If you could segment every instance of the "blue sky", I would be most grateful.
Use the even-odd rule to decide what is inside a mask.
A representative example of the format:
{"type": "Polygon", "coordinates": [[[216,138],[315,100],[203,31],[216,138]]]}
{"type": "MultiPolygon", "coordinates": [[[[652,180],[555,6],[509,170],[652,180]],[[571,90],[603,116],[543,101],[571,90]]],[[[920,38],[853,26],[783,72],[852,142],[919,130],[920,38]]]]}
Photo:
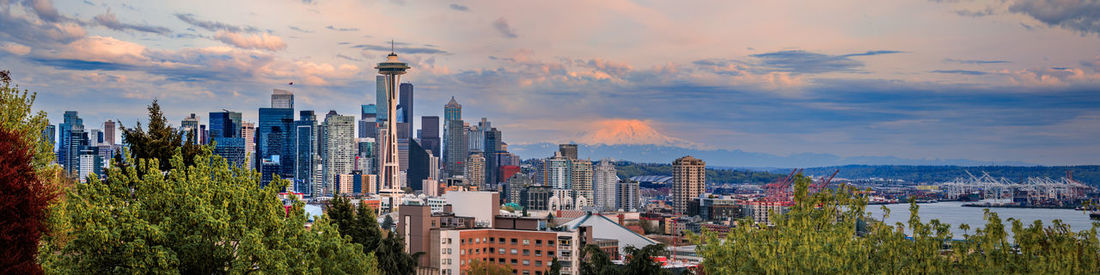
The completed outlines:
{"type": "Polygon", "coordinates": [[[58,122],[64,110],[78,110],[91,127],[111,118],[130,126],[144,115],[144,106],[156,97],[176,124],[187,114],[226,109],[243,112],[246,120],[255,120],[257,108],[267,105],[272,88],[295,91],[297,108],[356,114],[359,104],[374,103],[374,66],[389,50],[389,40],[395,40],[398,53],[414,67],[404,79],[416,85],[417,115],[441,115],[443,104],[453,95],[463,106],[466,120],[488,117],[511,144],[575,141],[592,144],[652,144],[779,154],[824,153],[845,156],[891,156],[914,159],[967,159],[985,161],[1018,161],[1041,164],[1100,164],[1100,2],[1047,0],[755,1],[576,1],[212,1],[0,0],[0,68],[11,70],[17,83],[39,94],[37,106],[58,122]]]}

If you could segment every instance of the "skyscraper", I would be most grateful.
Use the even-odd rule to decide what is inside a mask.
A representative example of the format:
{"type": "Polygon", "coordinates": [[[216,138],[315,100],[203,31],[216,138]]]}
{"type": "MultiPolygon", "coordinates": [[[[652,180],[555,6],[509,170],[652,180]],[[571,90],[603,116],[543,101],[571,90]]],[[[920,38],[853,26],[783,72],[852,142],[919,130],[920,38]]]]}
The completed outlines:
{"type": "Polygon", "coordinates": [[[542,183],[555,189],[572,189],[571,180],[571,174],[570,176],[571,169],[570,160],[566,158],[559,152],[555,152],[554,156],[548,159],[544,160],[544,174],[546,178],[545,178],[542,183]]]}
{"type": "MultiPolygon", "coordinates": [[[[382,165],[383,170],[380,177],[382,185],[388,189],[398,188],[397,184],[399,175],[400,168],[398,165],[398,147],[396,119],[391,118],[386,121],[386,136],[381,147],[383,152],[382,165]]],[[[396,105],[394,101],[398,100],[397,95],[397,84],[400,83],[400,76],[404,74],[409,67],[406,63],[399,61],[398,56],[392,52],[387,57],[386,61],[378,64],[376,68],[385,78],[384,80],[386,93],[386,110],[387,115],[392,115],[396,113],[396,105]]]]}
{"type": "Polygon", "coordinates": [[[378,112],[376,104],[367,104],[365,105],[361,105],[361,116],[359,121],[358,138],[377,138],[378,132],[378,122],[377,118],[378,112]]]}
{"type": "Polygon", "coordinates": [[[325,157],[323,158],[324,166],[323,184],[326,195],[330,195],[334,189],[334,182],[337,176],[343,174],[349,174],[353,171],[355,154],[357,153],[357,145],[354,130],[354,124],[355,118],[352,116],[334,115],[330,115],[325,118],[324,124],[326,149],[325,157]]]}
{"type": "Polygon", "coordinates": [[[573,159],[575,160],[570,160],[571,169],[570,174],[570,182],[575,194],[574,198],[577,200],[576,207],[585,207],[592,202],[594,197],[593,182],[593,166],[591,161],[587,160],[573,159]],[[582,205],[581,200],[583,198],[586,205],[582,205]]]}
{"type": "Polygon", "coordinates": [[[467,152],[466,132],[464,128],[464,122],[461,120],[452,120],[447,122],[446,137],[448,139],[445,144],[444,158],[446,174],[449,177],[463,175],[465,170],[464,165],[468,151],[467,152]]]}
{"type": "Polygon", "coordinates": [[[196,114],[192,113],[181,121],[180,132],[182,133],[184,142],[189,141],[194,144],[203,144],[202,135],[200,132],[200,121],[196,114]]]}
{"type": "Polygon", "coordinates": [[[705,191],[705,161],[690,156],[685,156],[675,160],[672,164],[673,168],[673,188],[672,192],[673,200],[674,212],[680,214],[686,214],[688,203],[692,198],[696,198],[705,191]]]}
{"type": "Polygon", "coordinates": [[[242,126],[242,114],[238,112],[231,112],[227,110],[224,110],[220,112],[209,112],[209,134],[211,138],[223,137],[224,138],[239,138],[242,126]]]}
{"type": "Polygon", "coordinates": [[[355,164],[355,170],[362,171],[367,174],[375,174],[373,165],[376,154],[377,143],[375,138],[359,138],[357,141],[357,152],[355,164]]]}
{"type": "Polygon", "coordinates": [[[639,187],[639,181],[624,180],[617,183],[616,191],[617,195],[617,199],[616,208],[626,211],[637,211],[641,209],[639,187]]]}
{"type": "Polygon", "coordinates": [[[293,93],[289,91],[280,89],[273,89],[273,92],[271,96],[271,108],[286,108],[293,109],[294,99],[293,93]]]}
{"type": "Polygon", "coordinates": [[[115,145],[116,123],[111,120],[107,120],[104,124],[103,130],[104,138],[104,143],[107,145],[115,145]]]}
{"type": "Polygon", "coordinates": [[[421,119],[421,135],[420,133],[421,145],[426,149],[431,150],[434,156],[441,156],[439,125],[440,121],[438,116],[422,116],[421,119]]]}
{"type": "Polygon", "coordinates": [[[498,182],[499,162],[498,153],[502,150],[501,133],[497,128],[488,128],[484,133],[484,144],[486,163],[486,170],[485,174],[486,178],[485,185],[488,190],[494,190],[498,182]]]}
{"type": "Polygon", "coordinates": [[[63,121],[59,126],[59,138],[60,144],[57,155],[58,163],[63,166],[66,172],[72,175],[77,175],[79,168],[79,151],[82,146],[86,145],[86,137],[84,135],[82,119],[78,115],[78,111],[65,111],[63,121]],[[74,141],[78,144],[73,145],[74,141]],[[85,144],[79,144],[83,141],[85,144]]]}
{"type": "Polygon", "coordinates": [[[472,153],[468,156],[465,167],[466,168],[465,175],[467,183],[474,184],[481,184],[485,182],[485,159],[481,153],[472,153]]]}
{"type": "Polygon", "coordinates": [[[50,145],[52,150],[56,144],[56,126],[52,124],[48,124],[43,128],[42,135],[42,140],[50,145]]]}
{"type": "Polygon", "coordinates": [[[259,108],[259,126],[257,130],[257,156],[255,168],[261,172],[261,186],[265,186],[277,175],[283,178],[293,178],[293,160],[288,149],[292,148],[289,136],[294,123],[293,114],[293,109],[285,108],[259,108]]]}
{"type": "Polygon", "coordinates": [[[617,208],[617,194],[616,190],[619,179],[616,173],[616,167],[610,160],[604,159],[597,164],[594,168],[593,178],[594,192],[594,205],[602,210],[612,210],[617,208]]]}
{"type": "Polygon", "coordinates": [[[299,119],[295,123],[295,128],[294,132],[296,145],[294,155],[295,166],[294,185],[294,191],[310,196],[312,196],[315,189],[314,184],[314,163],[318,140],[316,134],[318,130],[316,116],[313,110],[304,110],[299,112],[299,119]]]}
{"type": "Polygon", "coordinates": [[[409,165],[407,168],[406,181],[409,187],[413,190],[423,190],[423,180],[431,178],[434,180],[439,180],[436,178],[432,178],[432,171],[433,165],[431,164],[432,158],[430,151],[424,148],[415,140],[410,140],[409,145],[409,165]]]}
{"type": "Polygon", "coordinates": [[[577,159],[578,157],[578,145],[576,144],[560,144],[559,146],[559,150],[565,158],[572,159],[577,159]]]}
{"type": "Polygon", "coordinates": [[[415,131],[413,126],[414,122],[414,86],[410,83],[401,83],[399,87],[400,89],[400,93],[399,107],[401,111],[402,120],[397,122],[407,123],[406,127],[407,127],[410,138],[415,131]]]}
{"type": "Polygon", "coordinates": [[[457,102],[453,96],[450,100],[444,107],[444,122],[455,120],[463,120],[461,115],[462,111],[462,106],[457,102]]]}
{"type": "Polygon", "coordinates": [[[231,112],[226,109],[221,112],[209,112],[209,119],[210,126],[209,133],[211,141],[215,144],[214,154],[223,157],[230,165],[239,166],[243,166],[247,160],[246,155],[246,142],[244,138],[240,136],[242,127],[242,114],[238,112],[231,112]]]}
{"type": "Polygon", "coordinates": [[[242,122],[241,135],[244,141],[246,158],[245,167],[246,169],[250,169],[254,168],[256,156],[255,157],[256,149],[256,144],[255,140],[256,136],[256,127],[255,123],[251,122],[242,122]]]}
{"type": "Polygon", "coordinates": [[[382,75],[378,75],[376,78],[376,107],[377,109],[376,118],[379,123],[382,123],[383,120],[387,120],[389,112],[388,107],[387,89],[386,82],[386,76],[382,75]]]}

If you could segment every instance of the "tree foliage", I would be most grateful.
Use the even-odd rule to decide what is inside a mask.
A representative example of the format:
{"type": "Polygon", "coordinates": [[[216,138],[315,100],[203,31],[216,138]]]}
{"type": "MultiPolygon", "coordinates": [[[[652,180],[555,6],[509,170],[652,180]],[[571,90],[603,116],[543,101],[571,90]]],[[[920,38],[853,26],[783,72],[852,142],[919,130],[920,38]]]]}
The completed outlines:
{"type": "Polygon", "coordinates": [[[149,113],[147,129],[143,129],[141,122],[136,122],[135,128],[127,128],[120,124],[123,140],[130,145],[131,154],[137,159],[158,159],[159,171],[167,171],[172,169],[170,159],[176,154],[176,150],[181,150],[185,165],[194,165],[194,157],[201,153],[201,146],[196,143],[195,131],[190,132],[186,137],[179,131],[171,126],[161,110],[156,99],[147,108],[149,113]]]}
{"type": "Polygon", "coordinates": [[[381,227],[378,223],[374,211],[364,204],[359,204],[358,209],[353,209],[348,198],[337,196],[330,203],[327,215],[339,229],[341,235],[350,237],[351,241],[361,245],[364,253],[372,253],[376,256],[380,269],[387,274],[410,274],[415,272],[417,265],[417,256],[405,252],[404,240],[395,234],[382,235],[381,227]]]}
{"type": "Polygon", "coordinates": [[[295,199],[289,212],[278,197],[278,191],[290,183],[279,178],[264,188],[259,187],[260,176],[252,171],[230,166],[225,160],[212,154],[210,148],[203,148],[197,156],[193,165],[185,165],[182,154],[176,153],[170,160],[172,169],[166,172],[159,170],[159,159],[137,159],[133,165],[108,169],[105,182],[93,177],[87,184],[76,184],[68,192],[67,212],[71,219],[73,239],[48,255],[46,267],[49,273],[72,273],[93,274],[116,273],[178,273],[195,274],[260,272],[274,274],[330,273],[343,274],[378,273],[373,257],[362,252],[362,247],[339,235],[335,227],[324,217],[317,218],[310,228],[306,228],[308,218],[302,208],[303,204],[295,199]]]}
{"type": "Polygon", "coordinates": [[[40,274],[44,272],[38,263],[39,242],[43,235],[49,232],[48,208],[57,196],[58,187],[54,183],[59,171],[56,166],[48,164],[53,160],[52,145],[42,139],[42,131],[47,123],[44,111],[32,115],[31,109],[35,96],[25,91],[21,92],[10,83],[10,77],[8,71],[0,71],[0,191],[0,233],[0,274],[40,274]]]}
{"type": "Polygon", "coordinates": [[[479,260],[475,259],[468,263],[463,271],[465,274],[492,275],[511,275],[513,270],[511,266],[507,265],[503,265],[491,262],[486,262],[479,260]]]}
{"type": "MultiPolygon", "coordinates": [[[[1020,221],[1011,219],[1007,227],[995,213],[986,211],[985,226],[976,229],[972,235],[953,236],[948,225],[935,220],[925,223],[919,219],[917,204],[911,204],[911,217],[907,224],[899,223],[892,225],[872,221],[865,211],[867,198],[850,185],[809,195],[806,190],[810,180],[800,175],[796,179],[795,204],[784,214],[776,218],[774,227],[751,226],[752,220],[742,220],[740,224],[751,225],[733,228],[724,237],[710,231],[692,238],[699,244],[697,251],[704,259],[704,270],[709,274],[811,273],[816,274],[852,273],[859,274],[938,274],[961,273],[1013,274],[1018,273],[1081,274],[1100,271],[1100,244],[1097,237],[1098,223],[1089,229],[1078,232],[1070,231],[1069,226],[1056,220],[1052,226],[1044,226],[1040,220],[1025,227],[1020,221]],[[1007,237],[1007,229],[1015,235],[1011,241],[1007,237]],[[911,232],[911,237],[904,234],[906,228],[911,232]]],[[[970,226],[964,224],[959,227],[968,231],[970,226]]]]}
{"type": "Polygon", "coordinates": [[[612,275],[619,274],[621,271],[618,265],[613,264],[609,255],[597,246],[592,244],[588,244],[580,251],[579,258],[582,259],[579,268],[581,274],[612,275]]]}
{"type": "Polygon", "coordinates": [[[661,256],[665,256],[665,249],[664,245],[658,243],[639,248],[631,246],[626,247],[625,251],[627,255],[627,262],[624,268],[625,274],[665,274],[669,272],[661,268],[661,264],[653,259],[656,257],[661,256]]]}

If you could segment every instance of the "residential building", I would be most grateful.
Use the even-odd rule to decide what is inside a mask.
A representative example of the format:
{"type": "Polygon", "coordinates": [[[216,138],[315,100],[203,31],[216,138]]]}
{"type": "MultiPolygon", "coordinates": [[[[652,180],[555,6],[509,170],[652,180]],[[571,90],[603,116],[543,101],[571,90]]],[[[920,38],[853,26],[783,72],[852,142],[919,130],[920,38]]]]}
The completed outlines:
{"type": "Polygon", "coordinates": [[[354,171],[350,174],[342,174],[338,175],[335,184],[335,189],[338,194],[344,196],[359,196],[378,193],[378,185],[376,179],[376,175],[369,174],[365,174],[360,171],[354,171]]]}
{"type": "Polygon", "coordinates": [[[569,161],[570,165],[570,181],[572,190],[574,190],[575,197],[577,204],[574,206],[577,208],[588,207],[593,200],[594,196],[593,183],[593,167],[591,161],[587,160],[573,159],[569,161]]]}
{"type": "Polygon", "coordinates": [[[565,158],[570,159],[578,159],[578,145],[576,144],[559,144],[559,151],[565,158]]]}
{"type": "Polygon", "coordinates": [[[561,152],[555,152],[554,156],[548,159],[544,160],[544,171],[545,178],[542,184],[558,189],[572,189],[571,178],[572,180],[570,173],[572,169],[570,162],[570,159],[564,157],[561,152]]]}
{"type": "Polygon", "coordinates": [[[604,211],[617,209],[617,194],[616,189],[619,182],[615,165],[612,161],[606,159],[601,161],[594,167],[593,178],[593,185],[594,205],[599,209],[604,211]]]}
{"type": "Polygon", "coordinates": [[[111,120],[107,120],[104,124],[103,128],[104,140],[105,145],[116,145],[116,123],[111,120]]]}
{"type": "Polygon", "coordinates": [[[640,197],[640,193],[639,182],[631,180],[622,180],[616,184],[616,208],[625,211],[640,211],[642,208],[640,197]]]}
{"type": "Polygon", "coordinates": [[[255,163],[256,155],[256,141],[255,143],[256,135],[256,124],[252,122],[243,122],[240,132],[241,132],[240,136],[243,138],[245,146],[245,153],[246,157],[245,168],[248,169],[252,169],[255,163]]]}
{"type": "Polygon", "coordinates": [[[672,163],[673,169],[673,187],[672,185],[673,209],[676,214],[684,214],[687,212],[688,202],[693,198],[698,198],[705,190],[705,161],[695,158],[691,156],[687,156],[677,159],[672,163]]]}
{"type": "Polygon", "coordinates": [[[466,177],[467,183],[484,188],[485,176],[485,157],[479,152],[472,152],[467,158],[465,166],[466,170],[464,174],[466,177]]]}
{"type": "Polygon", "coordinates": [[[325,126],[325,144],[326,153],[323,159],[324,163],[324,183],[325,195],[329,195],[334,189],[334,181],[337,175],[346,174],[351,174],[354,167],[354,159],[357,152],[357,146],[355,138],[354,125],[355,118],[352,116],[336,115],[334,111],[330,111],[330,115],[327,115],[324,122],[325,126]]]}

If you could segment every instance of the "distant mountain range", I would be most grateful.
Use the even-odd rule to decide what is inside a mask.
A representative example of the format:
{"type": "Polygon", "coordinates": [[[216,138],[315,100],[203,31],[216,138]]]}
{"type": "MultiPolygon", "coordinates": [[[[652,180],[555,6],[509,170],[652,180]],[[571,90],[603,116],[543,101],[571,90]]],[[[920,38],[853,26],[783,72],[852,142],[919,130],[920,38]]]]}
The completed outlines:
{"type": "MultiPolygon", "coordinates": [[[[960,166],[1031,166],[1035,164],[1020,162],[996,162],[959,159],[908,159],[889,156],[866,156],[844,157],[830,154],[810,153],[801,153],[784,156],[762,153],[720,149],[712,150],[656,145],[593,145],[579,144],[579,157],[595,159],[609,158],[644,163],[669,163],[682,156],[691,155],[706,161],[709,166],[757,170],[774,170],[770,168],[821,167],[857,164],[874,165],[906,165],[939,166],[947,165],[960,166]]],[[[509,150],[527,159],[551,157],[558,148],[558,144],[538,143],[522,145],[508,145],[509,150]]]]}

